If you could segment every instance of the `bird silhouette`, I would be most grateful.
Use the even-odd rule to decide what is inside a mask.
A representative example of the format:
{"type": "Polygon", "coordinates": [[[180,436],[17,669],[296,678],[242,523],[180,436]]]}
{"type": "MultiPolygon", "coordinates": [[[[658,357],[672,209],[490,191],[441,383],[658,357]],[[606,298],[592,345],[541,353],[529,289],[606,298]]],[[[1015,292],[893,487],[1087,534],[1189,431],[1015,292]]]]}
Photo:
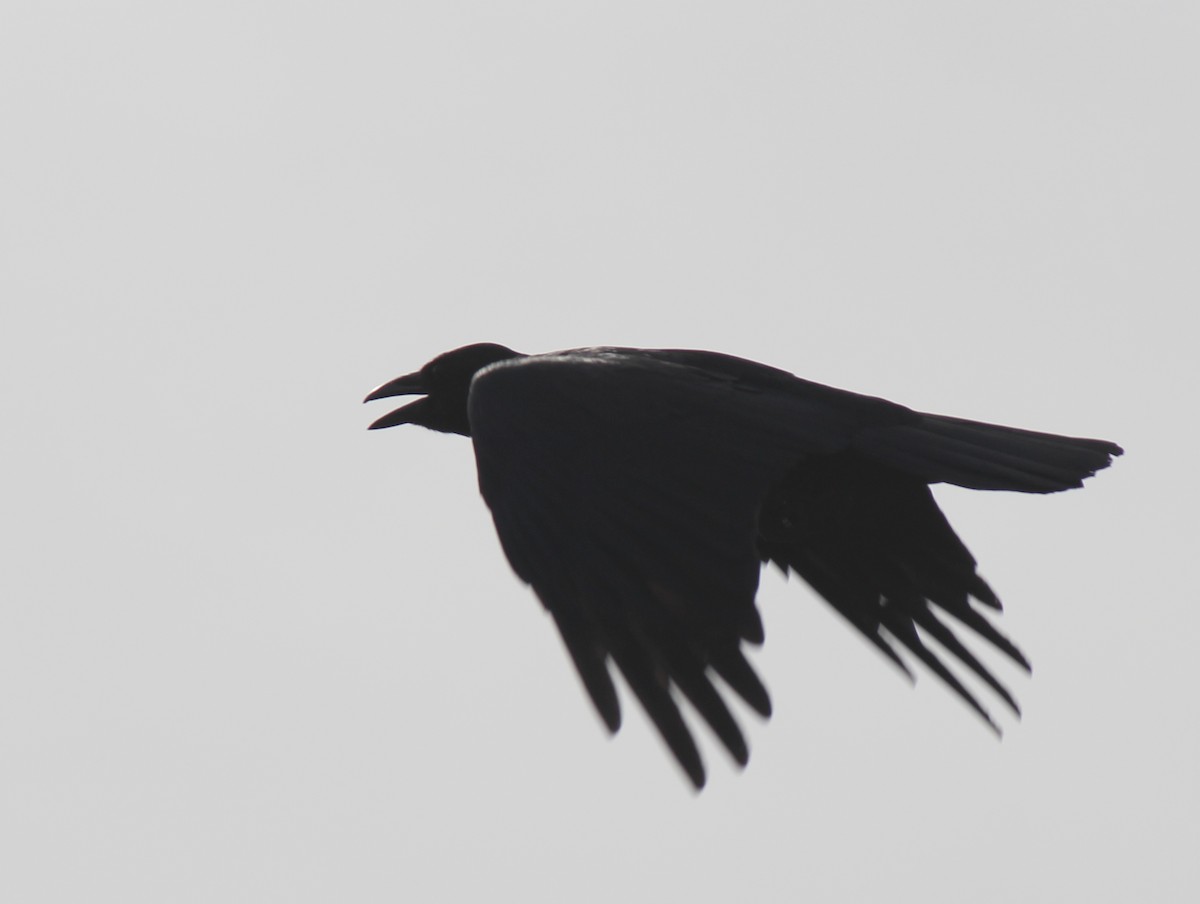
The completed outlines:
{"type": "Polygon", "coordinates": [[[705,768],[674,691],[686,698],[741,766],[748,762],[748,747],[714,676],[765,718],[772,711],[768,691],[744,655],[743,644],[761,644],[764,632],[755,599],[761,567],[768,562],[798,575],[910,678],[896,645],[906,649],[952,688],[991,728],[999,731],[984,706],[919,634],[930,636],[1019,715],[1016,699],[961,641],[944,615],[976,633],[1028,671],[1030,663],[975,605],[999,611],[1000,599],[976,572],[976,561],[943,516],[928,485],[946,483],[973,489],[1049,493],[1075,488],[1123,452],[1115,443],[1049,434],[918,412],[894,403],[814,383],[769,366],[715,352],[596,347],[533,356],[485,342],[450,351],[370,392],[365,401],[410,394],[423,396],[373,422],[371,430],[408,423],[472,438],[480,488],[511,566],[550,612],[594,706],[612,733],[618,730],[622,714],[609,663],[615,664],[696,789],[705,785],[705,768]]]}

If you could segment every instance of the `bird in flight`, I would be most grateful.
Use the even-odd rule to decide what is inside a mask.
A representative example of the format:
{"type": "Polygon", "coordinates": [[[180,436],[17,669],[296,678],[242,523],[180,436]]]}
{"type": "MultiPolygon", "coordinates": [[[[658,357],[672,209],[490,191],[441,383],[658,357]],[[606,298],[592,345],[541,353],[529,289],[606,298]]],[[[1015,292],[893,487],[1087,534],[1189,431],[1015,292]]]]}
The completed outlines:
{"type": "Polygon", "coordinates": [[[761,567],[768,562],[799,576],[911,679],[897,646],[908,649],[996,730],[987,709],[921,638],[924,632],[1020,715],[1015,698],[961,641],[950,624],[970,629],[1028,671],[1028,660],[975,605],[999,611],[999,598],[976,572],[976,563],[935,502],[929,484],[946,483],[973,489],[1050,493],[1077,487],[1123,452],[1112,442],[1053,435],[915,411],[891,402],[813,383],[769,366],[715,352],[598,347],[527,356],[497,344],[473,344],[438,356],[417,371],[382,384],[365,401],[416,394],[422,397],[374,421],[371,430],[408,423],[472,438],[481,490],[507,558],[552,616],[587,693],[610,731],[617,732],[622,715],[609,664],[614,663],[697,790],[705,783],[704,765],[674,692],[687,699],[741,766],[748,761],[747,743],[714,679],[715,675],[764,718],[772,711],[767,689],[744,656],[743,644],[760,645],[764,632],[755,600],[761,567]]]}

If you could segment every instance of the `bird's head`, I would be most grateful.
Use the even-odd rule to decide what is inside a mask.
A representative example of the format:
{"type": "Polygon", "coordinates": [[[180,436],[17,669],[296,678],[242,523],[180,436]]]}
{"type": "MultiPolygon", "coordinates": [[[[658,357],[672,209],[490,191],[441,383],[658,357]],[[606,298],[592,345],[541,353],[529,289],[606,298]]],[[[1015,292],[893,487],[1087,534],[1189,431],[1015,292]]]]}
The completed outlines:
{"type": "Polygon", "coordinates": [[[467,401],[471,382],[477,372],[490,364],[523,355],[504,346],[491,343],[478,343],[447,352],[433,359],[416,372],[396,378],[376,388],[365,398],[365,402],[383,398],[406,395],[423,395],[420,399],[405,405],[372,423],[368,429],[379,429],[407,423],[416,424],[436,431],[471,436],[467,401]]]}

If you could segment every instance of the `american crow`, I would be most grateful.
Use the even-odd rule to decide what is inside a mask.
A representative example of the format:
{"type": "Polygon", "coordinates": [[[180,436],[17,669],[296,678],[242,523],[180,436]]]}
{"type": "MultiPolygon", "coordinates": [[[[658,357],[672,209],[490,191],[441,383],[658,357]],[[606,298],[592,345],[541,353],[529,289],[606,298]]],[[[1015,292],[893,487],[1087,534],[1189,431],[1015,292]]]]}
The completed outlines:
{"type": "Polygon", "coordinates": [[[371,430],[407,423],[473,438],[480,487],[510,564],[552,614],[584,685],[609,730],[620,728],[620,707],[608,665],[612,658],[696,788],[704,786],[704,765],[671,691],[673,685],[689,700],[740,765],[748,761],[747,743],[713,681],[714,673],[764,717],[772,710],[767,690],[744,656],[741,643],[761,644],[764,634],[755,599],[762,562],[799,575],[910,678],[893,642],[908,648],[995,729],[986,709],[922,640],[920,629],[971,670],[1019,715],[1014,697],[960,641],[943,618],[946,612],[1028,670],[1027,659],[970,602],[1000,610],[1000,602],[936,504],[928,485],[943,482],[975,489],[1049,493],[1076,487],[1123,451],[1111,441],[1072,438],[917,412],[897,404],[821,385],[768,366],[714,352],[598,347],[527,356],[497,344],[474,344],[447,353],[373,391],[365,401],[411,394],[424,396],[371,423],[371,430]]]}

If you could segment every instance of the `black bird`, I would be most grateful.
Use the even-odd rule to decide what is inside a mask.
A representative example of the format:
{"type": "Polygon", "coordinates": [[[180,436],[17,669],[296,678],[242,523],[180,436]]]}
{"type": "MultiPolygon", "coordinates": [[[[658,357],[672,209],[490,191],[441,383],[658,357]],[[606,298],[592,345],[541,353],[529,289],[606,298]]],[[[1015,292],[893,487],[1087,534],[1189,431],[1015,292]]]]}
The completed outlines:
{"type": "Polygon", "coordinates": [[[509,562],[553,616],[586,690],[611,732],[619,730],[620,709],[608,662],[613,660],[696,788],[704,786],[704,766],[671,688],[683,693],[741,766],[748,761],[747,743],[713,681],[714,673],[763,717],[772,711],[768,692],[744,656],[742,643],[761,644],[764,632],[754,599],[763,562],[796,573],[910,678],[893,642],[909,649],[994,728],[986,709],[921,639],[918,627],[978,676],[1019,716],[1014,697],[954,634],[943,615],[949,614],[1028,670],[1027,659],[971,602],[999,611],[999,598],[976,572],[976,562],[939,510],[928,485],[943,482],[974,489],[1051,493],[1076,487],[1123,452],[1114,442],[1066,437],[917,412],[890,402],[810,382],[769,366],[714,352],[597,347],[528,356],[496,344],[474,344],[447,353],[373,391],[365,401],[417,393],[423,397],[373,422],[371,430],[408,423],[472,438],[481,488],[509,562]]]}

